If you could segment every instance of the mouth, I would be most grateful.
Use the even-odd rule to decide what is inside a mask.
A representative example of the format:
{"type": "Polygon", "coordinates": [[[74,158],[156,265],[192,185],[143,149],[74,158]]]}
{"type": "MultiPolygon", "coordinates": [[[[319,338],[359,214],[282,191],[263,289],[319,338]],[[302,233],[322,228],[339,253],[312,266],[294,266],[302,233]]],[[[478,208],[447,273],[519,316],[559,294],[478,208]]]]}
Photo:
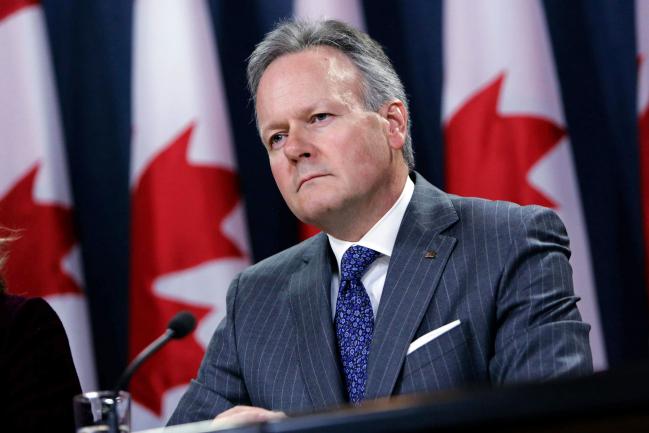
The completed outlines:
{"type": "Polygon", "coordinates": [[[322,177],[327,176],[327,174],[311,174],[313,175],[308,175],[302,178],[299,183],[297,190],[299,191],[304,184],[314,179],[322,177]]]}

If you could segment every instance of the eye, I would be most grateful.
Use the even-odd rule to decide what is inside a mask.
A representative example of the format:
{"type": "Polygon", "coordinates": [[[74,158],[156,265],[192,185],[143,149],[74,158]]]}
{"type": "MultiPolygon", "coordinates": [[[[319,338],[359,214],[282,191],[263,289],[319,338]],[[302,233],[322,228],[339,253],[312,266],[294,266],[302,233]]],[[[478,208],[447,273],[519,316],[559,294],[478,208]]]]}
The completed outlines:
{"type": "Polygon", "coordinates": [[[321,122],[328,119],[332,115],[329,113],[318,113],[310,117],[310,123],[316,123],[321,122]]]}
{"type": "Polygon", "coordinates": [[[287,135],[288,134],[282,133],[277,133],[272,135],[269,139],[269,148],[275,150],[273,149],[278,149],[282,147],[283,143],[284,142],[287,135]]]}

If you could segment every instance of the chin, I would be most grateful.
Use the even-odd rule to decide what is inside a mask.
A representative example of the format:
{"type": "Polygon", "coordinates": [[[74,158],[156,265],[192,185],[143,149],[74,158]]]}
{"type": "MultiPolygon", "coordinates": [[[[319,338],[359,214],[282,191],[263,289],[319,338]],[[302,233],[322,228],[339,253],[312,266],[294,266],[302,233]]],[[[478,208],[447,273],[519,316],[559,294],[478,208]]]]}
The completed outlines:
{"type": "Polygon", "coordinates": [[[293,211],[294,215],[302,222],[306,224],[314,225],[315,226],[319,226],[322,219],[322,215],[318,212],[309,211],[305,210],[301,210],[299,211],[293,211]]]}
{"type": "Polygon", "coordinates": [[[331,204],[319,201],[315,202],[311,202],[303,206],[299,206],[291,209],[298,219],[303,222],[321,228],[326,220],[330,217],[332,209],[331,204]]]}
{"type": "Polygon", "coordinates": [[[296,217],[304,222],[321,228],[339,213],[347,203],[344,192],[341,188],[335,188],[330,185],[316,185],[314,184],[292,197],[292,202],[289,207],[296,217]]]}

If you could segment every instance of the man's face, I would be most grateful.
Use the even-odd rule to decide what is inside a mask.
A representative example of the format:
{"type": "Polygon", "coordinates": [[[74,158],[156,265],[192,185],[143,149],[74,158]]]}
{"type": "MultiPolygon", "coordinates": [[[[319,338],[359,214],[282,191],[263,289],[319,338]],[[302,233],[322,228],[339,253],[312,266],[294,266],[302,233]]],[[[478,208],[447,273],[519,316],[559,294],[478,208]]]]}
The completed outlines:
{"type": "Polygon", "coordinates": [[[402,141],[392,133],[388,104],[377,112],[366,111],[361,98],[361,74],[344,53],[329,47],[317,47],[306,51],[282,56],[271,63],[264,73],[258,86],[256,106],[261,138],[268,151],[273,176],[288,206],[297,217],[324,230],[345,223],[348,218],[361,218],[362,212],[374,212],[392,204],[396,197],[391,197],[395,179],[395,170],[407,173],[401,154],[402,141]]]}

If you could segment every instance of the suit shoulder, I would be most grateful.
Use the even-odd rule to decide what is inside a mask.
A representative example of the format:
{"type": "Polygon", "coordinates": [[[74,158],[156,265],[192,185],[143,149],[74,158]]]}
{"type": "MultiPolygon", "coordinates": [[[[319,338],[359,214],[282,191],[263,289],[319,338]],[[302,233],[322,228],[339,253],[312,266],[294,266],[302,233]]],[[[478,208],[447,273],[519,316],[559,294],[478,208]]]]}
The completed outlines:
{"type": "Polygon", "coordinates": [[[253,276],[257,276],[271,275],[276,276],[278,272],[285,272],[286,270],[297,269],[303,261],[304,257],[312,253],[314,249],[321,247],[322,243],[327,241],[325,233],[320,233],[293,246],[271,256],[249,267],[242,272],[242,278],[253,276]]]}
{"type": "Polygon", "coordinates": [[[517,226],[523,228],[529,224],[535,224],[537,221],[548,220],[560,221],[553,209],[537,205],[520,205],[512,202],[472,197],[465,197],[449,194],[449,197],[461,221],[473,224],[481,224],[485,227],[503,226],[504,225],[512,227],[517,226]]]}

